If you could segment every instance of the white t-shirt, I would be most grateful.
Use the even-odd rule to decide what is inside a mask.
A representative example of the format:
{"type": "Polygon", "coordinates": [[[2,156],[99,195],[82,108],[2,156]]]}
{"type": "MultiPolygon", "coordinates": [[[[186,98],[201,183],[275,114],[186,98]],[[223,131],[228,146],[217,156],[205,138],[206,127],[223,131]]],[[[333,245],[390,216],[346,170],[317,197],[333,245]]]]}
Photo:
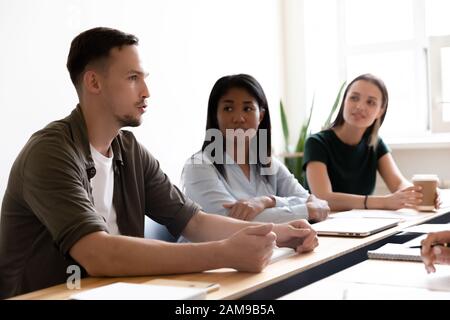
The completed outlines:
{"type": "Polygon", "coordinates": [[[95,176],[90,180],[94,201],[94,205],[97,212],[99,214],[105,218],[108,228],[110,234],[115,235],[120,234],[117,223],[117,217],[115,209],[113,205],[114,175],[112,163],[113,159],[112,149],[110,157],[106,157],[99,152],[91,145],[90,146],[91,153],[94,161],[96,172],[95,176]]]}

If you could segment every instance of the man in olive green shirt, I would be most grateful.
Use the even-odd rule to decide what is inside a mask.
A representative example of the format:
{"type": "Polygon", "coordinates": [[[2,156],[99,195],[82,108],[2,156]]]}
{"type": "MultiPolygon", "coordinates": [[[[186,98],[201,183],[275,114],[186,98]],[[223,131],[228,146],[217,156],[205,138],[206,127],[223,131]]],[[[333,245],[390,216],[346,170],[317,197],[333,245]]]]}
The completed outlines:
{"type": "Polygon", "coordinates": [[[157,161],[135,138],[132,133],[120,128],[128,126],[139,126],[146,108],[149,92],[145,82],[146,73],[141,65],[137,48],[138,40],[135,36],[107,28],[95,28],[79,34],[72,42],[67,66],[79,98],[79,104],[67,118],[51,123],[30,138],[13,165],[1,209],[2,217],[0,224],[0,298],[5,298],[65,282],[68,277],[67,268],[72,265],[80,266],[84,276],[114,276],[186,273],[225,267],[246,271],[259,272],[268,264],[274,245],[291,247],[303,252],[314,250],[318,243],[316,234],[305,220],[299,220],[279,225],[249,223],[215,215],[206,214],[175,187],[161,170],[157,161]],[[182,235],[195,243],[178,244],[143,238],[144,230],[144,214],[166,226],[175,237],[182,235]]]}

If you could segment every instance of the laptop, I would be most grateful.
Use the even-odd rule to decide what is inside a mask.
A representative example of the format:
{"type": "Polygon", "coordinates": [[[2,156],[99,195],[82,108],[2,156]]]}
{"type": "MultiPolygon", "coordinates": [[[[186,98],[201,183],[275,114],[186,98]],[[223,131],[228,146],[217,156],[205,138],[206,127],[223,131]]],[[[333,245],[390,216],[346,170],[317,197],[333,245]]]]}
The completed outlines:
{"type": "Polygon", "coordinates": [[[396,226],[403,219],[397,219],[371,218],[355,217],[353,218],[330,218],[312,225],[313,229],[317,231],[318,235],[336,236],[353,237],[365,237],[379,232],[386,229],[396,226]]]}

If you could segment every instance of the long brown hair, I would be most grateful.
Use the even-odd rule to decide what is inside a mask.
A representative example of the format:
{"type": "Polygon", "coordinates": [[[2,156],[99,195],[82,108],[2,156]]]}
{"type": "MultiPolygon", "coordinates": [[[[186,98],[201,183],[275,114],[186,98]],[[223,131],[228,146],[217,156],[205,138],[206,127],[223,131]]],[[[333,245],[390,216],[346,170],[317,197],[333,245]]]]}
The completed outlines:
{"type": "MultiPolygon", "coordinates": [[[[208,105],[206,131],[209,129],[219,129],[217,114],[218,105],[220,98],[224,96],[231,88],[241,88],[245,90],[257,100],[260,111],[264,111],[264,115],[258,127],[256,136],[259,137],[259,131],[262,129],[267,130],[267,156],[270,160],[271,154],[271,126],[269,109],[266,96],[262,87],[256,79],[250,75],[246,74],[238,74],[225,76],[217,80],[213,87],[209,97],[208,105]]],[[[213,163],[215,167],[221,175],[225,178],[225,172],[223,164],[214,162],[213,163]]],[[[258,150],[257,155],[257,166],[266,167],[269,165],[263,165],[260,160],[260,155],[258,150]]],[[[202,146],[202,152],[212,141],[205,139],[202,146]]]]}

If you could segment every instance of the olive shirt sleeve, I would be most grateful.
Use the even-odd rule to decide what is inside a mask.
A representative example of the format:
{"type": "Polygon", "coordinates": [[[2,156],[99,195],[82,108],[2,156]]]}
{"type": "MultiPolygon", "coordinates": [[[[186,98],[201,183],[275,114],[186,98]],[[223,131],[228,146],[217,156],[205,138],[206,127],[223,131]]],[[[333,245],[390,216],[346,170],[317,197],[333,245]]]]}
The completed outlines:
{"type": "Polygon", "coordinates": [[[161,169],[159,163],[143,146],[139,144],[140,152],[144,163],[145,191],[145,201],[146,215],[157,222],[166,226],[171,234],[175,237],[179,237],[191,218],[200,210],[199,206],[187,197],[173,184],[165,173],[161,169]]]}
{"type": "Polygon", "coordinates": [[[23,195],[26,203],[49,231],[55,243],[62,253],[66,255],[74,244],[81,238],[90,233],[98,231],[107,231],[107,227],[102,217],[97,214],[93,205],[83,184],[83,171],[75,160],[77,156],[70,148],[65,147],[69,143],[56,138],[45,138],[37,142],[28,149],[24,159],[23,168],[21,174],[23,181],[23,195]]]}

